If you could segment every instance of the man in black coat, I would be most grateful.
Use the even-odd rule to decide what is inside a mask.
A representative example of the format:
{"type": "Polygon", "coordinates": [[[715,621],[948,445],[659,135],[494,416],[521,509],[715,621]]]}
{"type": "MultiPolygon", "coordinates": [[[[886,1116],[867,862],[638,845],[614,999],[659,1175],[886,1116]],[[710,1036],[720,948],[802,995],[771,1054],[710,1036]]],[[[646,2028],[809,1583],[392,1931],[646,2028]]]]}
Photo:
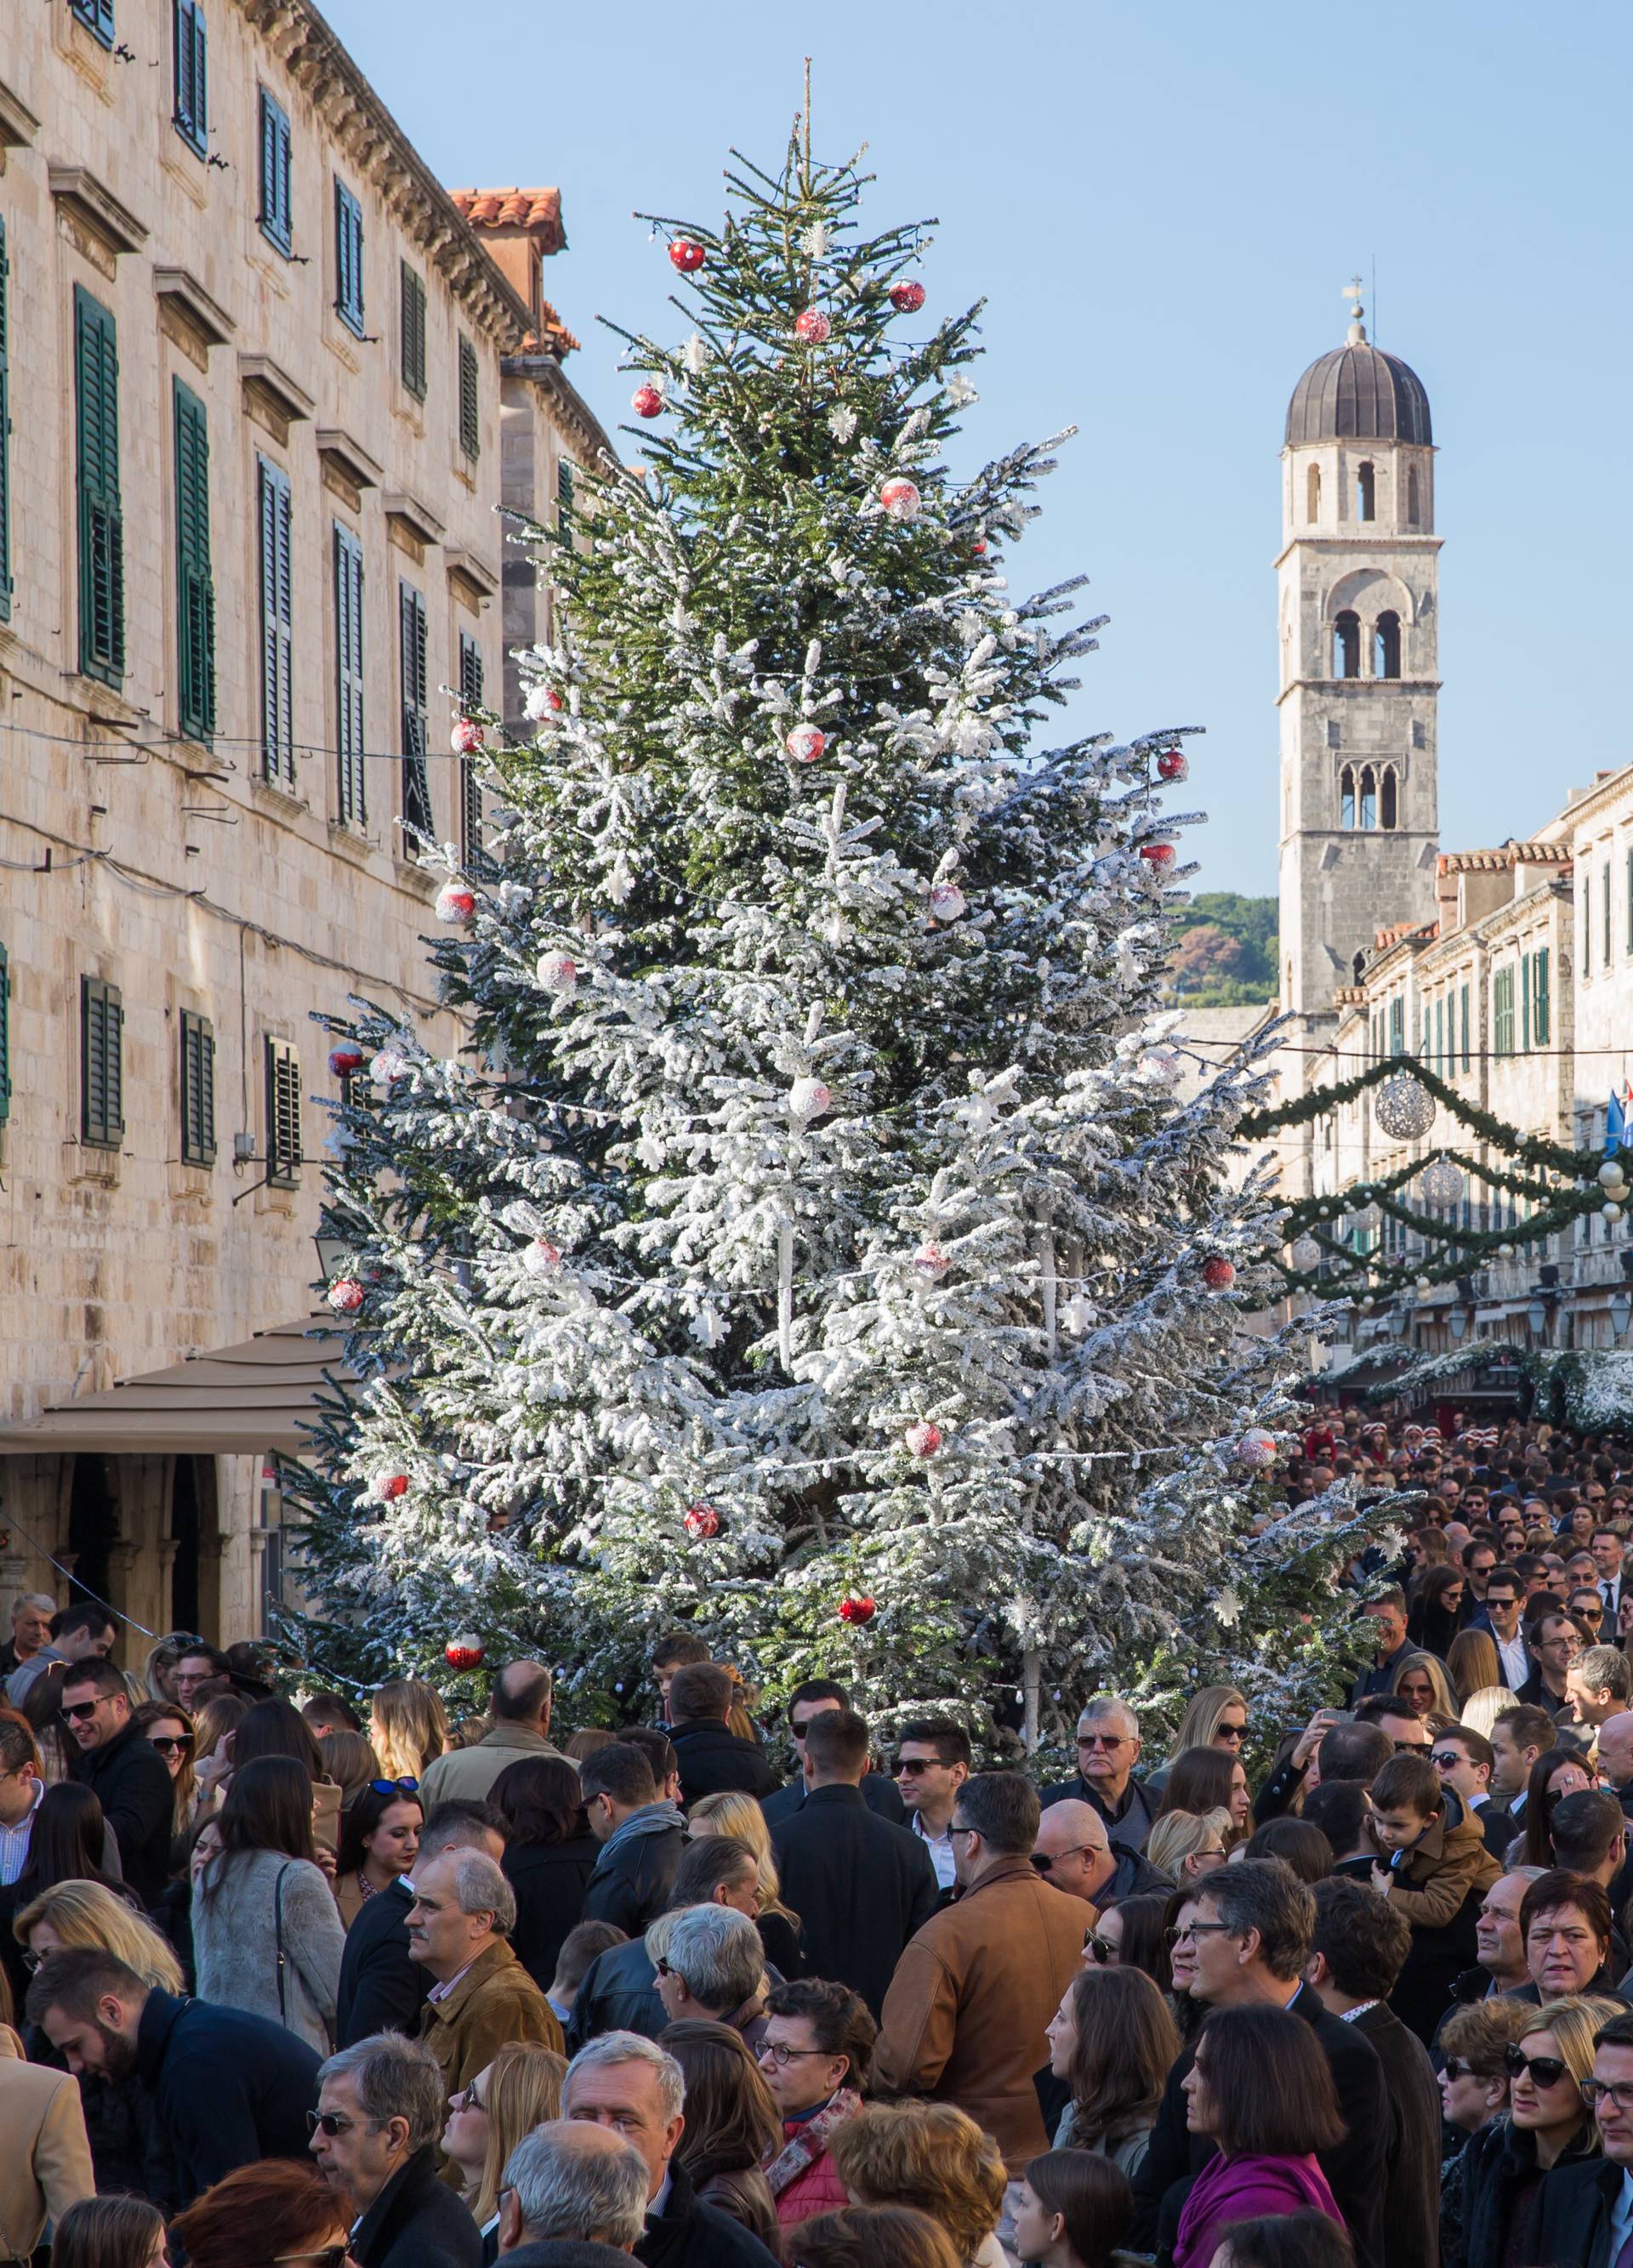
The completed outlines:
{"type": "Polygon", "coordinates": [[[1612,2018],[1596,2034],[1593,2080],[1595,2089],[1605,2089],[1593,2107],[1600,2155],[1548,2172],[1541,2184],[1535,2242],[1527,2250],[1538,2260],[1578,2263],[1580,2268],[1618,2268],[1633,2237],[1633,2013],[1612,2018]]]}
{"type": "MultiPolygon", "coordinates": [[[[1346,2132],[1342,2142],[1318,2156],[1354,2242],[1359,2268],[1382,2268],[1385,2256],[1383,2209],[1389,2122],[1384,2071],[1373,2046],[1351,2025],[1328,2014],[1314,1990],[1301,1981],[1314,1929],[1313,1896],[1279,1859],[1244,1861],[1216,1870],[1199,1888],[1191,1997],[1211,2006],[1256,2005],[1288,2008],[1310,2023],[1332,2071],[1346,2132]]],[[[1187,2048],[1169,2072],[1146,2159],[1134,2177],[1134,2216],[1127,2242],[1132,2250],[1149,2252],[1172,2242],[1183,2202],[1196,2175],[1214,2153],[1214,2145],[1189,2132],[1183,2085],[1194,2057],[1187,2048]]]]}
{"type": "Polygon", "coordinates": [[[648,2169],[645,2229],[633,2252],[646,2268],[774,2268],[773,2256],[743,2226],[722,2212],[697,2200],[690,2176],[674,2154],[683,2127],[684,2081],[678,2062],[656,2043],[629,2033],[608,2033],[574,2057],[563,2088],[562,2117],[612,2127],[639,2153],[648,2169]]]}
{"type": "MultiPolygon", "coordinates": [[[[433,1978],[410,1955],[406,1917],[414,1899],[409,1881],[400,1878],[364,1903],[346,1935],[336,1992],[336,2043],[343,2050],[373,2034],[389,2030],[414,2036],[433,1978]]],[[[475,1848],[499,1862],[506,1848],[503,1816],[489,1803],[452,1798],[432,1808],[422,1830],[417,1863],[423,1863],[452,1848],[475,1848]]]]}
{"type": "Polygon", "coordinates": [[[758,1741],[731,1733],[726,1721],[737,1697],[737,1686],[729,1671],[716,1662],[684,1665],[676,1671],[670,1686],[669,1736],[679,1764],[683,1806],[688,1808],[704,1794],[729,1791],[743,1791],[758,1799],[772,1793],[778,1781],[758,1741]]]}
{"type": "MultiPolygon", "coordinates": [[[[584,1974],[565,2034],[569,2054],[605,2031],[630,2031],[656,2038],[670,2020],[657,1991],[656,1968],[640,1936],[598,1954],[584,1974]]],[[[752,1919],[758,1918],[758,1864],[749,1846],[730,1837],[709,1836],[685,1846],[670,1889],[668,1911],[674,1913],[704,1903],[733,1907],[752,1919]]],[[[769,1964],[767,1973],[774,1983],[783,1981],[769,1964]]]]}
{"type": "MultiPolygon", "coordinates": [[[[812,1679],[797,1685],[788,1697],[787,1712],[791,1738],[801,1768],[788,1783],[762,1800],[762,1810],[768,1825],[773,1828],[802,1809],[809,1790],[803,1771],[805,1734],[812,1716],[835,1710],[850,1708],[848,1690],[832,1680],[812,1679]]],[[[895,1779],[884,1773],[868,1771],[861,1782],[862,1797],[871,1811],[895,1824],[905,1824],[905,1809],[895,1779]]]]}
{"type": "Polygon", "coordinates": [[[821,1713],[807,1727],[805,1769],[810,1789],[803,1809],[772,1830],[772,1845],[786,1901],[802,1918],[806,1973],[848,1985],[864,1999],[876,2020],[903,1948],[937,1907],[940,1889],[927,1850],[920,1837],[870,1813],[859,1789],[869,1752],[869,1727],[860,1715],[846,1709],[821,1713]]]}
{"type": "Polygon", "coordinates": [[[1079,1770],[1072,1779],[1044,1788],[1040,1798],[1044,1809],[1062,1800],[1074,1799],[1089,1802],[1099,1811],[1111,1834],[1126,1847],[1143,1852],[1160,1799],[1134,1775],[1142,1750],[1138,1718],[1131,1707],[1117,1695],[1101,1693],[1087,1702],[1080,1713],[1076,1739],[1079,1770]]]}
{"type": "Polygon", "coordinates": [[[1422,2043],[1385,2005],[1410,1951],[1411,1926],[1384,1898],[1366,1884],[1328,1878],[1315,1885],[1316,1925],[1304,1977],[1330,2014],[1346,2020],[1370,2042],[1384,2071],[1389,2117],[1384,2206],[1389,2268],[1437,2268],[1439,2249],[1441,2098],[1434,2066],[1422,2043]]]}
{"type": "Polygon", "coordinates": [[[358,2268],[480,2268],[484,2243],[469,2211],[438,2174],[437,2141],[447,2119],[448,2103],[441,2071],[428,2046],[388,2032],[364,2040],[330,2058],[321,2067],[317,2119],[309,2146],[326,2180],[358,2211],[350,2231],[349,2257],[358,2268]]]}
{"type": "Polygon", "coordinates": [[[151,2100],[158,2136],[174,2165],[175,2196],[163,2201],[167,2211],[185,2207],[226,2173],[266,2157],[301,2157],[307,2142],[307,2115],[316,2095],[319,2058],[308,2045],[281,2026],[256,2014],[174,1996],[148,1985],[122,1961],[99,1948],[78,1948],[48,1955],[29,1988],[26,2011],[73,2073],[117,2080],[134,2076],[151,2100]]]}
{"type": "Polygon", "coordinates": [[[506,2186],[497,2233],[499,2251],[512,2268],[539,2268],[561,2255],[590,2254],[579,2268],[601,2268],[595,2256],[604,2254],[610,2268],[629,2262],[629,2250],[642,2236],[650,2180],[647,2160],[610,2124],[581,2118],[549,2120],[533,2128],[513,2149],[504,2169],[506,2186]]]}
{"type": "Polygon", "coordinates": [[[1443,1786],[1451,1789],[1479,1822],[1489,1852],[1502,1863],[1518,1830],[1511,1812],[1489,1789],[1496,1756],[1489,1742],[1476,1730],[1455,1724],[1436,1736],[1431,1756],[1443,1786]]]}
{"type": "Polygon", "coordinates": [[[133,1719],[124,1676],[108,1661],[93,1658],[70,1666],[65,1674],[60,1705],[79,1750],[76,1774],[97,1794],[106,1823],[116,1839],[122,1878],[147,1909],[157,1904],[168,1880],[170,1847],[174,1831],[174,1793],[167,1766],[133,1719]]]}
{"type": "Polygon", "coordinates": [[[630,1937],[638,1937],[668,1904],[669,1890],[687,1837],[685,1818],[677,1806],[660,1796],[647,1755],[632,1742],[613,1742],[594,1752],[581,1765],[580,1786],[591,1830],[602,1846],[587,1888],[580,1918],[610,1921],[630,1937]]]}

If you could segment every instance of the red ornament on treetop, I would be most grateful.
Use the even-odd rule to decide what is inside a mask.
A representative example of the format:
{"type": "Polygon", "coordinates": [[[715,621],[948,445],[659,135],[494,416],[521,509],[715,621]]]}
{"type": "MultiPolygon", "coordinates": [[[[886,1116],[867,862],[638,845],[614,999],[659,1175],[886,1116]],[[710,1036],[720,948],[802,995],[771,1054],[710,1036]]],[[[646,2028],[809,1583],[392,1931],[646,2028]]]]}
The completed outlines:
{"type": "Polygon", "coordinates": [[[707,1502],[700,1502],[691,1506],[684,1516],[684,1525],[689,1535],[697,1539],[710,1539],[719,1533],[720,1523],[719,1513],[707,1502]]]}
{"type": "Polygon", "coordinates": [[[820,308],[808,307],[796,318],[794,327],[794,334],[802,342],[815,345],[826,342],[831,333],[830,318],[820,308]]]}
{"type": "Polygon", "coordinates": [[[838,1611],[839,1618],[846,1623],[853,1625],[864,1624],[872,1619],[876,1610],[876,1602],[871,1596],[850,1594],[840,1601],[838,1611]]]}
{"type": "Polygon", "coordinates": [[[1188,776],[1188,762],[1182,751],[1176,747],[1161,751],[1156,760],[1156,769],[1160,777],[1166,781],[1176,782],[1184,781],[1188,776]]]}
{"type": "Polygon", "coordinates": [[[916,313],[924,306],[927,295],[923,285],[915,280],[905,279],[892,285],[889,295],[894,310],[900,313],[916,313]]]}
{"type": "Polygon", "coordinates": [[[1215,1255],[1203,1263],[1201,1271],[1203,1283],[1212,1291],[1226,1291],[1234,1285],[1237,1271],[1233,1263],[1226,1256],[1215,1255]]]}
{"type": "Polygon", "coordinates": [[[328,1061],[330,1074],[337,1078],[347,1078],[360,1070],[366,1059],[362,1050],[351,1046],[337,1046],[329,1051],[328,1061]]]}
{"type": "Polygon", "coordinates": [[[669,257],[677,271],[683,274],[693,274],[704,265],[706,256],[704,247],[694,240],[685,238],[676,238],[669,246],[669,257]]]}
{"type": "Polygon", "coordinates": [[[364,1286],[353,1278],[339,1278],[328,1286],[327,1299],[331,1309],[338,1314],[352,1314],[360,1310],[366,1297],[364,1286]]]}
{"type": "Polygon", "coordinates": [[[631,406],[640,417],[647,419],[655,417],[661,414],[664,407],[663,396],[657,387],[650,384],[643,384],[632,394],[631,406]]]}
{"type": "Polygon", "coordinates": [[[467,1672],[480,1667],[484,1656],[484,1646],[479,1636],[473,1632],[463,1632],[450,1639],[445,1646],[445,1657],[450,1667],[457,1671],[467,1672]]]}

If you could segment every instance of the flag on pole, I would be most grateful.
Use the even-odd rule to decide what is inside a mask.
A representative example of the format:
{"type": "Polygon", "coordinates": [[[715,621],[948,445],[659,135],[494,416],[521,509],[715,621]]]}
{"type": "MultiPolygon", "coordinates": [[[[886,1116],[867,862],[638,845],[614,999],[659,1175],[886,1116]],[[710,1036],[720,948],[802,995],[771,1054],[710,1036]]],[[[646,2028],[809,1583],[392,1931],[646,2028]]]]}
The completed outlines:
{"type": "Polygon", "coordinates": [[[1622,1098],[1613,1089],[1610,1094],[1607,1116],[1604,1155],[1607,1160],[1616,1156],[1623,1145],[1627,1131],[1627,1116],[1622,1098]]]}

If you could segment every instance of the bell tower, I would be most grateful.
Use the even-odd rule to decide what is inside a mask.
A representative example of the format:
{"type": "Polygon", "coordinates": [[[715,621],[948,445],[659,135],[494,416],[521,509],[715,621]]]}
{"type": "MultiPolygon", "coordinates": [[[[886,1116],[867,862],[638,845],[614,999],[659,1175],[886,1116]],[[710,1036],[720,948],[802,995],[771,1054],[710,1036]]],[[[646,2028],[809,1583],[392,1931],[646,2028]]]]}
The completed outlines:
{"type": "Polygon", "coordinates": [[[1434,450],[1427,393],[1411,368],[1367,341],[1358,278],[1345,291],[1353,306],[1346,343],[1314,362],[1298,381],[1289,407],[1282,460],[1282,547],[1279,556],[1280,900],[1281,1008],[1312,1024],[1331,1021],[1334,991],[1354,982],[1355,961],[1381,926],[1433,918],[1437,830],[1437,538],[1434,532],[1434,450]]]}

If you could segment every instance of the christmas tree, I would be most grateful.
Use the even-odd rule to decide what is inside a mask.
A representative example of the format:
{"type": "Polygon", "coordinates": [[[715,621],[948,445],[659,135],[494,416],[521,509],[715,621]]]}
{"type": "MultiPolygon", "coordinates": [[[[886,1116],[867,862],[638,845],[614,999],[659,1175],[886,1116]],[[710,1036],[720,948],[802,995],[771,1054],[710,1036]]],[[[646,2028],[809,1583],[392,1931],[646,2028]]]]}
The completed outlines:
{"type": "Polygon", "coordinates": [[[558,594],[559,642],[521,656],[535,740],[508,747],[489,718],[455,720],[455,749],[489,743],[484,855],[443,888],[434,957],[471,1037],[457,1059],[431,1056],[400,1015],[362,1002],[330,1060],[347,1078],[324,1226],[348,1251],[329,1299],[351,1321],[357,1385],[337,1389],[292,1490],[305,1499],[307,1659],[326,1675],[439,1674],[456,1634],[557,1663],[583,1717],[627,1714],[656,1632],[689,1625],[773,1696],[810,1674],[843,1675],[867,1707],[950,1705],[979,1723],[1000,1700],[1036,1743],[1103,1683],[1172,1708],[1189,1682],[1228,1673],[1290,1707],[1329,1692],[1336,1579],[1366,1527],[1340,1499],[1275,1518],[1252,1479],[1302,1360],[1242,1326],[1281,1235],[1260,1176],[1224,1177],[1233,1127],[1260,1086],[1239,1064],[1175,1107],[1185,1058],[1159,1000],[1180,825],[1157,801],[1187,770],[1178,733],[1034,748],[1099,624],[1074,620],[1073,585],[1016,600],[1005,571],[1060,440],[1017,447],[958,482],[942,458],[972,403],[978,310],[924,320],[927,224],[864,233],[857,166],[812,163],[806,122],[775,177],[736,158],[722,228],[654,224],[683,284],[683,344],[625,334],[645,462],[601,468],[571,521],[528,534],[558,594]]]}

